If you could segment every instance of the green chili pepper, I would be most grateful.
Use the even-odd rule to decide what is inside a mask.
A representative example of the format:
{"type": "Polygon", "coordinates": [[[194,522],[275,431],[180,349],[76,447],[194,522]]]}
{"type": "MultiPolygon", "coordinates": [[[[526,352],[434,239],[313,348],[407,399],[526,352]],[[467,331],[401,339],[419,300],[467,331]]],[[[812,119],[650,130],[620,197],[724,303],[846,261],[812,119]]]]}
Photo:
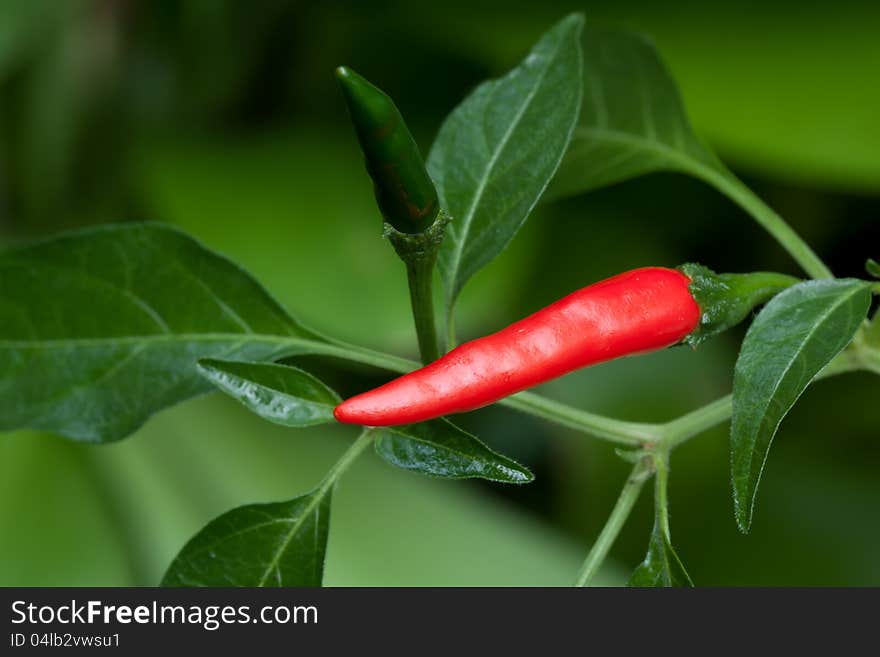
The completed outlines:
{"type": "Polygon", "coordinates": [[[387,95],[348,67],[338,67],[335,73],[341,85],[366,163],[367,170],[373,180],[377,202],[385,220],[401,233],[421,233],[431,226],[439,212],[439,203],[436,189],[426,170],[421,154],[398,109],[387,95]]]}

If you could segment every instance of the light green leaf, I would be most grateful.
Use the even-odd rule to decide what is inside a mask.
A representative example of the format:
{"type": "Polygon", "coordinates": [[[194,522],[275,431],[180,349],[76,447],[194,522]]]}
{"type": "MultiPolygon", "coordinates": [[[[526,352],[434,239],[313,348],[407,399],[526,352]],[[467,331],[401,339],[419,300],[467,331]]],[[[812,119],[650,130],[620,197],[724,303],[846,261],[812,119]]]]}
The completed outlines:
{"type": "Polygon", "coordinates": [[[693,583],[677,554],[661,530],[655,525],[649,544],[648,551],[645,559],[633,573],[628,583],[629,587],[694,587],[693,583]]]}
{"type": "Polygon", "coordinates": [[[133,432],[154,412],[210,389],[210,384],[196,373],[196,360],[209,357],[248,360],[268,360],[292,354],[312,352],[325,343],[321,337],[298,324],[246,272],[177,230],[158,224],[123,224],[76,232],[30,246],[0,254],[0,430],[28,427],[56,432],[77,440],[103,442],[119,439],[133,432]]]}
{"type": "Polygon", "coordinates": [[[441,128],[429,155],[427,167],[438,188],[442,206],[452,217],[439,257],[439,267],[446,287],[447,309],[451,308],[465,282],[500,253],[512,239],[537,202],[556,171],[568,145],[580,110],[582,91],[582,61],[580,44],[583,16],[575,14],[564,19],[542,37],[522,63],[503,78],[488,81],[476,88],[450,115],[441,128]]]}
{"type": "Polygon", "coordinates": [[[305,427],[334,421],[333,410],[341,400],[336,393],[312,375],[296,367],[270,363],[227,361],[212,359],[203,359],[198,362],[198,372],[218,388],[243,404],[255,414],[273,423],[291,427],[305,427]]]}
{"type": "Polygon", "coordinates": [[[322,487],[314,492],[286,502],[243,506],[222,514],[207,525],[190,540],[176,557],[162,580],[162,587],[203,587],[216,586],[253,587],[320,586],[322,582],[328,531],[331,495],[329,487],[322,487]]]}
{"type": "Polygon", "coordinates": [[[475,437],[444,419],[440,419],[411,425],[380,428],[375,447],[378,454],[388,462],[399,467],[432,476],[453,479],[480,478],[498,482],[519,484],[531,482],[535,477],[528,469],[512,460],[493,451],[475,437]]]}
{"type": "Polygon", "coordinates": [[[758,315],[749,329],[743,342],[735,368],[731,436],[731,467],[736,520],[741,530],[747,532],[751,523],[757,489],[773,438],[783,418],[816,375],[848,345],[867,314],[871,299],[868,284],[854,279],[807,281],[789,288],[772,299],[758,315]]]}
{"type": "Polygon", "coordinates": [[[582,193],[657,171],[679,172],[696,177],[713,186],[745,210],[786,248],[795,260],[814,278],[831,277],[829,270],[778,215],[732,174],[698,138],[691,127],[676,85],[651,42],[640,35],[622,31],[588,28],[584,32],[584,106],[567,154],[547,194],[553,198],[582,193]]]}

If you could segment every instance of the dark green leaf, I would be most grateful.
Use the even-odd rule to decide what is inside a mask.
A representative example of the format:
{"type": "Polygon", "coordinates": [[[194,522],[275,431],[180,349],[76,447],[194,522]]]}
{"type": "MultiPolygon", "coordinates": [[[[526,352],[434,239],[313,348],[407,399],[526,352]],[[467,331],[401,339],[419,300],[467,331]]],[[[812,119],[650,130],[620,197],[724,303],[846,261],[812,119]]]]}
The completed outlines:
{"type": "Polygon", "coordinates": [[[577,194],[660,170],[680,171],[700,176],[706,168],[721,172],[726,171],[714,155],[704,147],[692,130],[675,84],[651,42],[640,35],[628,32],[587,27],[584,31],[584,105],[569,149],[548,194],[555,196],[577,194]]]}
{"type": "Polygon", "coordinates": [[[381,428],[375,446],[377,453],[388,462],[399,467],[432,476],[455,479],[480,478],[498,482],[522,484],[530,482],[535,478],[528,469],[512,460],[493,451],[476,438],[444,419],[440,419],[412,425],[381,428]]]}
{"type": "Polygon", "coordinates": [[[872,259],[868,259],[866,262],[866,269],[870,275],[876,278],[880,278],[880,263],[872,259]]]}
{"type": "Polygon", "coordinates": [[[442,206],[452,217],[440,255],[439,266],[446,286],[447,308],[451,307],[465,282],[503,250],[526,219],[556,171],[568,145],[580,110],[582,91],[582,61],[580,44],[583,16],[575,14],[566,18],[545,34],[522,63],[504,77],[481,84],[453,111],[442,126],[428,158],[429,172],[437,184],[442,206]]]}
{"type": "Polygon", "coordinates": [[[261,286],[240,268],[177,230],[158,224],[127,224],[80,231],[0,255],[0,430],[28,427],[53,431],[78,440],[102,442],[120,439],[137,429],[152,413],[210,389],[210,384],[196,373],[196,360],[207,357],[262,361],[315,350],[324,340],[294,321],[261,286]]]}
{"type": "Polygon", "coordinates": [[[242,403],[251,411],[270,422],[292,427],[305,427],[334,421],[333,410],[341,400],[336,393],[310,374],[296,367],[276,364],[203,359],[198,362],[198,371],[217,387],[242,403]]]}
{"type": "Polygon", "coordinates": [[[235,587],[320,586],[322,582],[330,513],[330,488],[323,487],[314,492],[286,502],[243,506],[223,514],[209,523],[188,542],[176,557],[163,578],[162,586],[181,587],[231,586],[235,587]]]}
{"type": "Polygon", "coordinates": [[[693,587],[692,581],[675,551],[660,529],[656,525],[650,540],[647,554],[645,559],[633,573],[627,586],[636,587],[693,587]]]}
{"type": "Polygon", "coordinates": [[[731,438],[731,466],[736,519],[741,530],[747,532],[750,526],[757,489],[773,438],[782,419],[811,381],[851,340],[867,314],[871,299],[868,284],[852,279],[806,281],[786,290],[769,302],[756,318],[746,334],[735,368],[731,438]]]}

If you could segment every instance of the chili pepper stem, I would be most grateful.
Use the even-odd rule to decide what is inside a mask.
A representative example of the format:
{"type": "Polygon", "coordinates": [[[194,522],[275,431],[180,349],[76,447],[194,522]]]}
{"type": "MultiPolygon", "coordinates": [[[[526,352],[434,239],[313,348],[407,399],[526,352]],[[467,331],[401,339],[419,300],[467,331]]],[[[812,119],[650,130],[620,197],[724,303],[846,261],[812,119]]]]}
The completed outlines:
{"type": "Polygon", "coordinates": [[[729,273],[718,274],[703,266],[695,263],[688,263],[678,268],[691,279],[689,288],[701,309],[700,326],[686,338],[685,342],[694,346],[736,325],[746,318],[756,307],[768,301],[783,290],[802,281],[798,278],[773,272],[729,273]]]}
{"type": "Polygon", "coordinates": [[[427,364],[436,360],[440,357],[433,297],[433,272],[449,217],[441,212],[434,223],[425,232],[413,234],[404,233],[386,223],[385,234],[406,267],[412,310],[422,363],[427,364]]]}

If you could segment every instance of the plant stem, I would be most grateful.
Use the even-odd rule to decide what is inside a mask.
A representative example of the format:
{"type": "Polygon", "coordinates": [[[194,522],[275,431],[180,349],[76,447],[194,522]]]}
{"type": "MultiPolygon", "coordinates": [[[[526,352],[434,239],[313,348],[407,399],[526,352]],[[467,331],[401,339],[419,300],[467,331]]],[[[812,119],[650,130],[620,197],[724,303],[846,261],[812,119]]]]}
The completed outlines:
{"type": "Polygon", "coordinates": [[[421,358],[423,363],[427,364],[438,359],[440,355],[439,351],[433,299],[433,271],[435,259],[414,259],[406,263],[407,274],[411,304],[421,358]]]}
{"type": "Polygon", "coordinates": [[[304,341],[297,338],[285,341],[292,345],[301,348],[300,354],[329,356],[398,373],[406,373],[420,367],[420,362],[336,340],[330,342],[304,341]]]}
{"type": "Polygon", "coordinates": [[[730,418],[732,413],[732,395],[729,394],[665,424],[661,430],[663,437],[660,442],[664,450],[670,450],[689,439],[730,418]]]}
{"type": "Polygon", "coordinates": [[[655,512],[656,522],[660,530],[668,542],[671,542],[668,512],[668,464],[669,454],[667,450],[654,455],[655,481],[655,512]]]}
{"type": "Polygon", "coordinates": [[[806,243],[780,216],[728,170],[702,166],[694,168],[694,173],[726,195],[748,213],[777,240],[777,241],[811,277],[816,279],[829,278],[833,276],[830,270],[806,243]]]}
{"type": "Polygon", "coordinates": [[[650,475],[652,467],[652,460],[649,456],[639,460],[630,474],[612,511],[601,532],[586,558],[576,579],[575,586],[589,586],[602,564],[630,514],[646,480],[650,475]]]}
{"type": "Polygon", "coordinates": [[[427,364],[438,359],[440,354],[438,343],[433,298],[433,272],[449,219],[445,213],[441,212],[430,227],[419,233],[404,233],[385,223],[385,234],[395,251],[406,266],[411,304],[422,362],[427,364]]]}
{"type": "Polygon", "coordinates": [[[327,493],[341,476],[367,447],[371,444],[373,437],[373,430],[364,428],[357,438],[334,464],[326,474],[319,485],[317,491],[320,497],[327,493]]]}
{"type": "Polygon", "coordinates": [[[656,439],[660,425],[624,421],[587,412],[546,398],[533,393],[523,392],[500,401],[501,404],[573,429],[586,432],[598,438],[625,445],[634,446],[656,439]]]}

